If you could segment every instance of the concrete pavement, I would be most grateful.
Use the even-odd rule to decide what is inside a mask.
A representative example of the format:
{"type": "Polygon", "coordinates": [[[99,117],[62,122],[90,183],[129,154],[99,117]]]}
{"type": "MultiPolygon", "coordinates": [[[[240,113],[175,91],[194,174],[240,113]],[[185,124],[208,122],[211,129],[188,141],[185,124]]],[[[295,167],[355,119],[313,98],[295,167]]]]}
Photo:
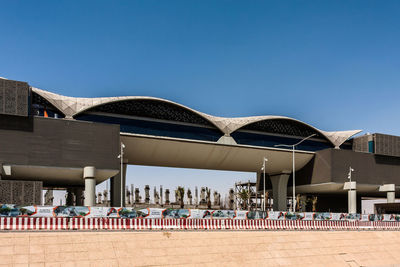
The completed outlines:
{"type": "Polygon", "coordinates": [[[400,232],[394,231],[239,231],[143,232],[121,231],[117,232],[95,231],[82,232],[72,231],[58,232],[6,232],[0,233],[0,266],[169,266],[305,266],[378,266],[400,264],[400,232]]]}

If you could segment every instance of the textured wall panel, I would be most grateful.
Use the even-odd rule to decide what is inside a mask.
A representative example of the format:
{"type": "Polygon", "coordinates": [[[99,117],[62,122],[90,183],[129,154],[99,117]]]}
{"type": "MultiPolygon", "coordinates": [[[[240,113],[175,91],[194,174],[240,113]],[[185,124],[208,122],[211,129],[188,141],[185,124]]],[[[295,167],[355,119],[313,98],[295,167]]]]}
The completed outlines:
{"type": "Polygon", "coordinates": [[[21,205],[41,205],[42,191],[42,181],[18,181],[4,180],[0,180],[0,203],[14,204],[21,205]]]}
{"type": "Polygon", "coordinates": [[[400,157],[400,137],[396,136],[380,134],[374,134],[375,140],[375,147],[376,151],[375,152],[376,154],[392,156],[396,156],[400,157]]]}
{"type": "Polygon", "coordinates": [[[17,87],[17,91],[16,89],[17,95],[17,111],[16,109],[17,115],[24,116],[28,116],[29,107],[28,102],[29,92],[29,88],[27,84],[22,82],[18,82],[16,83],[17,87]]]}
{"type": "Polygon", "coordinates": [[[4,84],[5,100],[4,98],[5,104],[4,114],[16,115],[16,83],[13,81],[5,80],[4,84]]]}
{"type": "Polygon", "coordinates": [[[4,80],[2,79],[0,79],[0,114],[3,114],[4,112],[4,80]]]}
{"type": "Polygon", "coordinates": [[[0,114],[12,115],[25,116],[29,116],[29,86],[27,83],[23,82],[8,80],[4,79],[0,79],[0,114]]]}
{"type": "Polygon", "coordinates": [[[368,136],[366,135],[362,136],[359,137],[355,138],[354,137],[353,144],[353,150],[357,152],[369,152],[368,149],[368,136]]]}

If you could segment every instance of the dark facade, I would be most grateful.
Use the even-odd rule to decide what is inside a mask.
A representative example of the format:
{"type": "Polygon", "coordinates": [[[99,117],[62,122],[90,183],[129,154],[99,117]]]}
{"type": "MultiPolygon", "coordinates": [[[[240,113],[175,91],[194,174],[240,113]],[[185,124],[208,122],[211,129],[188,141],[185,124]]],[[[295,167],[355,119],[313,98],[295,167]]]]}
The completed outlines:
{"type": "MultiPolygon", "coordinates": [[[[67,168],[82,168],[88,166],[93,166],[97,169],[119,169],[119,161],[117,157],[119,152],[120,140],[119,136],[120,126],[100,123],[60,119],[56,119],[63,116],[46,100],[37,96],[33,97],[31,86],[24,82],[0,79],[0,166],[9,165],[67,168]],[[37,112],[40,108],[44,111],[41,117],[37,112]],[[50,119],[49,114],[55,117],[50,119]]],[[[0,178],[17,178],[19,177],[8,177],[0,167],[0,178]]]]}
{"type": "Polygon", "coordinates": [[[300,185],[330,183],[341,183],[348,182],[347,174],[350,166],[355,170],[353,173],[353,180],[360,184],[380,185],[385,184],[397,184],[400,179],[400,158],[398,157],[380,155],[372,153],[355,152],[350,150],[326,149],[327,150],[317,151],[313,160],[303,168],[303,169],[296,173],[296,184],[300,185]]]}
{"type": "Polygon", "coordinates": [[[96,168],[115,169],[119,169],[119,161],[117,157],[119,150],[119,126],[114,125],[68,120],[60,120],[49,118],[33,117],[33,131],[0,130],[0,163],[7,164],[66,167],[81,168],[88,166],[95,166],[96,168]]]}

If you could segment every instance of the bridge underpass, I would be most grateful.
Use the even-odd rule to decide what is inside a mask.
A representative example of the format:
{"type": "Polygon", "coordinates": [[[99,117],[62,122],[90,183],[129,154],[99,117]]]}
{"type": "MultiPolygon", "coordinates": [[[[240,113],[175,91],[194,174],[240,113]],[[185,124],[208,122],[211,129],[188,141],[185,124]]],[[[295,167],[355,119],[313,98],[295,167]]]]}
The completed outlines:
{"type": "MultiPolygon", "coordinates": [[[[121,142],[125,145],[123,161],[124,175],[121,187],[121,177],[119,173],[111,179],[111,202],[113,206],[119,206],[125,202],[124,196],[121,204],[121,188],[125,189],[126,183],[126,172],[128,164],[137,165],[186,168],[247,172],[253,172],[260,176],[264,157],[268,159],[266,173],[272,181],[273,186],[274,210],[286,210],[286,195],[288,179],[292,171],[292,150],[273,148],[265,148],[253,146],[225,144],[202,141],[197,141],[174,138],[143,135],[135,134],[121,133],[121,142]]],[[[314,152],[304,151],[296,151],[296,171],[302,168],[314,157],[314,152]]]]}

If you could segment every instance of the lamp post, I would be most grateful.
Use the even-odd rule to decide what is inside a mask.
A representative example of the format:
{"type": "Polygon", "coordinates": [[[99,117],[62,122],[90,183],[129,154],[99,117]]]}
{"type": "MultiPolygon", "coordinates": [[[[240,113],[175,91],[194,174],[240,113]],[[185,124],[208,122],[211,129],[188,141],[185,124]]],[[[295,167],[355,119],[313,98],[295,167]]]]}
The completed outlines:
{"type": "Polygon", "coordinates": [[[354,170],[350,165],[349,169],[348,178],[350,180],[350,184],[352,182],[351,177],[351,175],[354,170]]]}
{"type": "Polygon", "coordinates": [[[356,209],[355,205],[356,201],[356,194],[354,190],[353,191],[352,180],[352,173],[354,170],[350,165],[348,175],[349,183],[348,200],[348,212],[351,213],[356,213],[356,209]]]}
{"type": "Polygon", "coordinates": [[[268,160],[265,156],[263,159],[263,167],[261,168],[263,171],[263,210],[265,213],[266,208],[265,210],[265,190],[266,192],[265,187],[265,175],[266,163],[268,160]]]}
{"type": "Polygon", "coordinates": [[[120,195],[121,201],[120,199],[121,203],[121,207],[125,206],[123,204],[123,195],[125,192],[124,193],[123,182],[123,150],[125,147],[125,146],[121,141],[121,146],[120,155],[118,155],[118,158],[121,159],[121,172],[120,170],[121,178],[121,197],[120,195]]]}
{"type": "Polygon", "coordinates": [[[293,184],[292,186],[293,190],[292,207],[292,212],[295,212],[296,203],[295,186],[295,147],[297,146],[306,140],[316,135],[317,134],[313,134],[309,136],[304,138],[300,141],[297,143],[292,145],[288,145],[284,144],[274,145],[274,147],[291,147],[292,149],[292,160],[293,184]]]}

